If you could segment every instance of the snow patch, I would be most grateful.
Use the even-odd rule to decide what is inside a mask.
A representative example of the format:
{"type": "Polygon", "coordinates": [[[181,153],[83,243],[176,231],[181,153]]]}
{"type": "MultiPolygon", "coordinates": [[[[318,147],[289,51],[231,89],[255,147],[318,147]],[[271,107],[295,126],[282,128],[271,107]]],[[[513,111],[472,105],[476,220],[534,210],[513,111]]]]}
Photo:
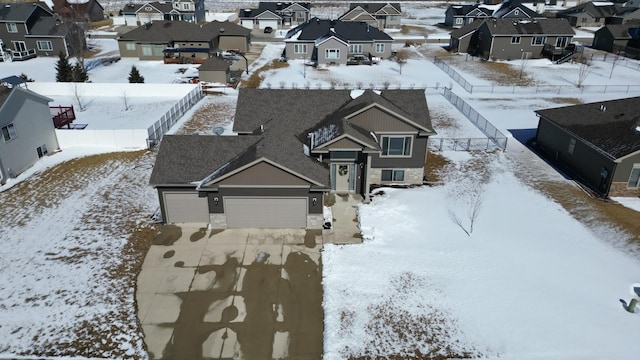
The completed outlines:
{"type": "Polygon", "coordinates": [[[352,99],[355,99],[359,97],[363,94],[364,94],[365,90],[357,89],[351,91],[350,95],[352,99]]]}

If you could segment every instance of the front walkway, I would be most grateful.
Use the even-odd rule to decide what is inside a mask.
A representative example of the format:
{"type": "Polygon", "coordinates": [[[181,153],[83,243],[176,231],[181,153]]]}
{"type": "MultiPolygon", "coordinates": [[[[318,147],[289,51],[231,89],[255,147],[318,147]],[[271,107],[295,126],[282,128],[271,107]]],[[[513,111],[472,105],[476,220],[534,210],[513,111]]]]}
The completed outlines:
{"type": "Polygon", "coordinates": [[[191,225],[181,227],[168,225],[163,227],[147,254],[138,281],[136,296],[139,320],[144,331],[146,343],[151,359],[261,359],[318,359],[322,357],[323,336],[322,275],[320,258],[321,242],[321,230],[275,230],[249,229],[209,230],[191,225]]]}
{"type": "Polygon", "coordinates": [[[335,194],[335,202],[332,206],[333,224],[332,230],[323,230],[323,243],[346,244],[357,244],[362,242],[362,238],[359,226],[359,220],[357,210],[363,200],[361,196],[357,194],[347,194],[341,195],[335,194]]]}

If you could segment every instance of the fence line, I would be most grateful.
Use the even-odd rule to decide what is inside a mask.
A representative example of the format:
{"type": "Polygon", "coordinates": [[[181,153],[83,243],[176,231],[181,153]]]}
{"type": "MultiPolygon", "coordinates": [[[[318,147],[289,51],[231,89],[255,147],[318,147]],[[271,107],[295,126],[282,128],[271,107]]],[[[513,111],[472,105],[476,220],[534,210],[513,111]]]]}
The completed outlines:
{"type": "Polygon", "coordinates": [[[435,151],[487,151],[496,149],[497,147],[493,140],[489,138],[437,138],[429,137],[428,144],[428,150],[435,151]]]}
{"type": "Polygon", "coordinates": [[[495,145],[503,150],[506,150],[507,142],[507,137],[496,128],[486,119],[461,98],[456,95],[449,88],[444,88],[444,97],[459,110],[479,129],[493,141],[495,145]]]}
{"type": "Polygon", "coordinates": [[[166,132],[181,118],[183,114],[194,106],[204,96],[200,85],[192,90],[169,110],[157,121],[147,129],[148,134],[147,143],[148,147],[150,148],[158,144],[166,132]]]}
{"type": "Polygon", "coordinates": [[[537,85],[533,86],[513,85],[509,86],[505,85],[473,85],[449,65],[436,56],[434,59],[434,64],[444,71],[448,75],[460,85],[469,93],[487,93],[510,94],[534,94],[587,93],[591,94],[596,93],[621,93],[640,92],[640,85],[584,85],[580,87],[573,85],[537,85]]]}

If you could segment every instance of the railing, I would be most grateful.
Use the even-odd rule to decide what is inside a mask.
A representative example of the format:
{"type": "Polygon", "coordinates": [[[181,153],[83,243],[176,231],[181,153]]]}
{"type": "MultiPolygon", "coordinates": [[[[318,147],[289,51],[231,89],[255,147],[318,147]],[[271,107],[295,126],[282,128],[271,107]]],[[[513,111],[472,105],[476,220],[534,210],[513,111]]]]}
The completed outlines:
{"type": "Polygon", "coordinates": [[[462,99],[456,95],[448,88],[444,88],[444,97],[457,108],[479,129],[499,148],[505,151],[507,144],[507,137],[496,128],[485,118],[481,115],[462,99]]]}
{"type": "Polygon", "coordinates": [[[444,71],[444,72],[460,85],[467,91],[472,94],[474,86],[465,79],[457,72],[443,61],[435,55],[434,60],[434,64],[444,71]]]}
{"type": "Polygon", "coordinates": [[[54,124],[55,128],[60,128],[66,125],[69,129],[71,127],[70,124],[76,119],[74,110],[73,105],[69,106],[50,106],[50,110],[54,124]]]}
{"type": "Polygon", "coordinates": [[[34,49],[28,49],[30,50],[22,51],[18,51],[10,50],[13,60],[16,61],[25,60],[30,59],[36,57],[36,50],[34,49]]]}
{"type": "Polygon", "coordinates": [[[151,126],[147,130],[148,134],[147,143],[148,147],[150,148],[158,144],[164,135],[182,116],[187,111],[193,107],[203,96],[202,87],[198,86],[191,91],[176,104],[170,110],[151,126]]]}

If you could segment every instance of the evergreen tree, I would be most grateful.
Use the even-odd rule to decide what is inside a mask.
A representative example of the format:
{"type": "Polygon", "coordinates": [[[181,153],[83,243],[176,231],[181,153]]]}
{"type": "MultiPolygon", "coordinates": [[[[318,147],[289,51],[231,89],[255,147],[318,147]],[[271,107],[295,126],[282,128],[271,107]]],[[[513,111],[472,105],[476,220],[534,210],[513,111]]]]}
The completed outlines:
{"type": "Polygon", "coordinates": [[[72,76],[72,71],[73,71],[72,67],[69,62],[67,57],[61,51],[59,54],[59,59],[56,64],[56,82],[70,82],[73,80],[72,76]]]}
{"type": "Polygon", "coordinates": [[[86,82],[89,78],[87,73],[83,66],[79,63],[77,63],[73,66],[72,71],[72,81],[75,82],[86,82]]]}
{"type": "Polygon", "coordinates": [[[144,83],[144,77],[142,76],[141,75],[138,70],[135,66],[132,66],[128,79],[129,81],[129,83],[144,83]]]}

